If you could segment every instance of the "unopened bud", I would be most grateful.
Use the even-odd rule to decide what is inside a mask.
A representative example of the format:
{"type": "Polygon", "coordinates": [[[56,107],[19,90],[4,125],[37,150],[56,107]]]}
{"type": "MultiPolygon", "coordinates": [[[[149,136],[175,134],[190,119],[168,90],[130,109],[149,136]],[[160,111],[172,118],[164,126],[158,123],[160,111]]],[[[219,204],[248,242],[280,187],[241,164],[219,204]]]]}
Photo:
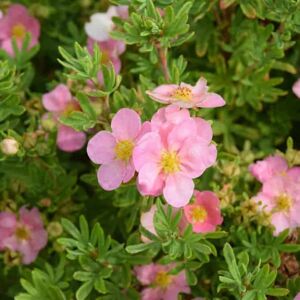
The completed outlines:
{"type": "Polygon", "coordinates": [[[56,123],[54,119],[53,118],[45,117],[47,118],[42,118],[41,123],[42,127],[47,131],[51,132],[55,129],[56,125],[56,123]]]}
{"type": "Polygon", "coordinates": [[[51,199],[49,198],[44,198],[39,201],[40,206],[46,207],[50,207],[52,203],[51,199]]]}
{"type": "Polygon", "coordinates": [[[19,143],[13,138],[5,138],[5,139],[1,141],[0,146],[1,151],[5,154],[8,155],[13,155],[17,154],[17,153],[19,149],[19,143]]]}
{"type": "Polygon", "coordinates": [[[60,236],[63,232],[63,229],[60,223],[58,222],[50,222],[48,226],[47,225],[47,230],[49,234],[50,237],[56,237],[60,236]]]}

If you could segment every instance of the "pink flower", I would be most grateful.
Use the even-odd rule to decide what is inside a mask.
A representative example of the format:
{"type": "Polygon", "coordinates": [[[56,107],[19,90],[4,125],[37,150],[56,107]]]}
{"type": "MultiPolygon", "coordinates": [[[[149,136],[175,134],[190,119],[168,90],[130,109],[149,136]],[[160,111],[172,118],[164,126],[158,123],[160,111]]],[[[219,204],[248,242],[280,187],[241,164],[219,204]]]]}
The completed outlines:
{"type": "Polygon", "coordinates": [[[60,149],[66,152],[72,152],[80,150],[84,145],[86,141],[86,136],[84,132],[79,132],[70,127],[60,124],[58,120],[60,116],[65,116],[75,110],[79,110],[80,108],[78,102],[73,99],[71,94],[67,86],[63,84],[59,84],[57,87],[48,93],[44,94],[42,98],[43,106],[50,112],[51,112],[55,120],[58,122],[57,145],[60,149]]]}
{"type": "Polygon", "coordinates": [[[220,201],[214,193],[210,191],[204,191],[200,192],[195,190],[194,194],[195,198],[195,203],[184,206],[184,213],[187,220],[193,227],[193,231],[199,233],[205,233],[215,231],[217,226],[218,225],[222,224],[223,220],[220,209],[220,201]]]}
{"type": "Polygon", "coordinates": [[[138,114],[130,109],[124,108],[119,110],[113,118],[111,124],[112,132],[105,131],[101,131],[94,136],[89,142],[87,148],[87,152],[90,159],[97,164],[102,164],[98,171],[98,181],[102,188],[109,191],[117,188],[123,183],[129,182],[135,174],[135,171],[132,160],[132,153],[137,141],[146,130],[147,132],[148,123],[141,124],[141,120],[138,114]]]}
{"type": "Polygon", "coordinates": [[[146,133],[138,143],[133,152],[133,159],[135,167],[138,172],[138,187],[141,194],[156,196],[163,194],[167,202],[174,207],[181,207],[187,204],[192,196],[194,188],[193,178],[197,178],[209,167],[215,163],[217,151],[215,145],[211,144],[212,130],[208,122],[200,118],[191,118],[188,114],[187,110],[180,110],[173,107],[167,107],[159,110],[153,117],[151,123],[151,132],[146,133]]]}
{"type": "Polygon", "coordinates": [[[276,175],[283,174],[287,171],[288,167],[286,160],[282,157],[278,155],[273,155],[275,156],[270,156],[263,160],[257,161],[256,163],[252,164],[249,166],[249,170],[254,177],[262,183],[270,179],[276,175]]]}
{"type": "Polygon", "coordinates": [[[295,95],[299,98],[300,98],[300,79],[298,79],[294,84],[292,88],[293,91],[295,95]]]}
{"type": "MultiPolygon", "coordinates": [[[[109,65],[109,63],[112,63],[114,70],[116,74],[119,74],[121,70],[121,60],[119,56],[124,52],[126,47],[124,42],[111,39],[105,40],[106,41],[97,42],[90,38],[88,38],[87,45],[87,47],[90,53],[93,54],[93,51],[94,43],[97,43],[102,55],[101,58],[101,63],[105,65],[109,65]]],[[[99,83],[103,85],[103,75],[101,70],[98,74],[99,83]]]]}
{"type": "Polygon", "coordinates": [[[194,87],[188,84],[182,82],[180,85],[170,84],[165,84],[158,87],[151,91],[148,91],[147,94],[153,99],[161,103],[168,104],[174,104],[180,107],[187,108],[197,107],[210,108],[224,106],[225,102],[223,98],[219,95],[215,93],[208,92],[207,82],[204,78],[200,78],[194,87]]]}
{"type": "Polygon", "coordinates": [[[257,202],[261,204],[261,209],[263,209],[271,215],[271,222],[275,228],[274,234],[277,235],[285,229],[293,229],[300,226],[299,212],[300,210],[300,167],[295,167],[286,171],[285,173],[274,176],[263,183],[262,189],[254,199],[257,202]]]}
{"type": "Polygon", "coordinates": [[[40,25],[37,19],[29,15],[27,8],[22,5],[18,4],[12,4],[9,8],[6,15],[0,19],[0,47],[6,51],[9,55],[14,56],[14,52],[12,44],[12,39],[15,38],[18,48],[21,49],[26,33],[30,33],[31,37],[29,48],[30,49],[38,43],[38,39],[40,34],[40,25]]]}
{"type": "Polygon", "coordinates": [[[135,267],[135,271],[137,278],[143,286],[145,286],[141,294],[141,300],[173,300],[177,299],[179,293],[190,293],[190,288],[186,281],[185,272],[183,271],[176,275],[171,275],[167,273],[176,267],[174,264],[162,265],[152,263],[148,265],[139,266],[135,267]]]}
{"type": "Polygon", "coordinates": [[[7,212],[0,212],[0,233],[1,237],[0,244],[0,250],[9,249],[9,250],[19,252],[22,256],[22,260],[23,264],[29,264],[33,262],[36,258],[40,250],[46,246],[47,242],[47,233],[44,227],[39,213],[36,208],[29,210],[24,207],[22,207],[19,212],[19,217],[17,218],[13,213],[7,212]]]}

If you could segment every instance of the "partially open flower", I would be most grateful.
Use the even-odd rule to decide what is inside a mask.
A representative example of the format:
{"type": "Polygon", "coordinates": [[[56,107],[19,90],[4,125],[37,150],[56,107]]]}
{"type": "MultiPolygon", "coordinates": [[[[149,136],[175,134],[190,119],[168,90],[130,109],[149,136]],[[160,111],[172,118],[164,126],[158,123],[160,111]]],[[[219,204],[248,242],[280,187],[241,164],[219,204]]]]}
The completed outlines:
{"type": "Polygon", "coordinates": [[[215,93],[208,92],[207,82],[204,78],[200,78],[194,87],[190,85],[182,82],[180,85],[170,84],[165,84],[157,87],[151,91],[147,91],[147,94],[153,99],[161,103],[168,104],[174,104],[184,108],[201,107],[206,108],[210,108],[224,106],[225,102],[223,98],[219,95],[215,93]]]}

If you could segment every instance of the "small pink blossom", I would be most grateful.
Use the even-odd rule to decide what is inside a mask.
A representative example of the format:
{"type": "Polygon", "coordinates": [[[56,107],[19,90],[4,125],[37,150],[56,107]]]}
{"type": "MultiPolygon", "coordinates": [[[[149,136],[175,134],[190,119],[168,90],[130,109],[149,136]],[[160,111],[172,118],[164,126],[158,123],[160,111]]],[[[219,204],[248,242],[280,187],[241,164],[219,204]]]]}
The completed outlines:
{"type": "Polygon", "coordinates": [[[193,178],[198,178],[209,167],[215,163],[217,151],[215,145],[211,144],[212,132],[211,127],[208,122],[200,118],[191,118],[186,110],[181,111],[172,107],[167,107],[159,110],[153,117],[151,123],[151,132],[146,133],[138,143],[133,152],[133,159],[135,167],[138,172],[138,189],[142,195],[148,195],[157,196],[163,194],[167,202],[174,207],[181,207],[187,204],[192,196],[194,188],[193,178]]]}
{"type": "MultiPolygon", "coordinates": [[[[150,209],[149,211],[142,213],[140,221],[141,225],[150,232],[155,235],[157,235],[154,224],[154,216],[157,210],[157,209],[156,205],[153,205],[150,209]]],[[[141,240],[145,243],[149,242],[150,240],[146,237],[142,235],[141,238],[141,240]]]]}
{"type": "Polygon", "coordinates": [[[278,155],[273,155],[275,156],[270,156],[263,160],[257,161],[256,163],[252,164],[249,166],[249,170],[254,177],[262,183],[270,179],[276,175],[283,174],[287,171],[288,167],[286,160],[282,157],[278,155]]]}
{"type": "Polygon", "coordinates": [[[199,233],[203,233],[212,232],[216,230],[217,225],[222,224],[223,220],[220,209],[220,201],[214,193],[210,191],[195,191],[194,193],[195,199],[195,203],[184,206],[184,213],[188,223],[192,224],[194,232],[199,233]]]}
{"type": "Polygon", "coordinates": [[[18,48],[21,49],[26,33],[30,33],[31,37],[29,48],[30,49],[35,46],[38,42],[39,37],[40,33],[40,25],[37,19],[36,19],[29,14],[27,8],[22,5],[18,4],[14,4],[9,7],[6,15],[0,18],[0,47],[6,51],[9,55],[14,56],[14,52],[13,48],[12,43],[13,38],[15,38],[18,48]]]}
{"type": "Polygon", "coordinates": [[[138,280],[144,287],[141,294],[141,300],[173,300],[177,299],[180,293],[190,294],[190,288],[187,283],[185,273],[186,272],[182,271],[176,275],[171,275],[167,273],[176,267],[174,264],[162,265],[151,263],[152,264],[139,266],[135,267],[135,272],[138,280]]]}
{"type": "Polygon", "coordinates": [[[86,141],[86,134],[83,132],[79,132],[70,127],[60,124],[58,120],[59,116],[66,116],[73,111],[80,109],[78,102],[74,100],[67,86],[63,84],[60,84],[48,93],[44,94],[42,98],[43,106],[51,113],[58,124],[58,129],[57,138],[56,142],[58,147],[63,151],[68,152],[72,152],[80,150],[84,145],[86,141]]]}
{"type": "Polygon", "coordinates": [[[33,262],[36,258],[40,250],[46,246],[47,242],[47,233],[44,227],[42,220],[38,211],[36,208],[29,210],[24,207],[22,207],[19,212],[19,216],[17,219],[16,215],[10,212],[0,212],[0,234],[1,238],[0,243],[0,250],[9,249],[9,250],[19,252],[22,256],[22,260],[23,264],[29,264],[33,262]]]}
{"type": "Polygon", "coordinates": [[[104,190],[113,190],[119,187],[123,181],[123,183],[129,182],[135,174],[135,171],[132,160],[132,153],[137,141],[146,130],[147,132],[148,122],[142,125],[140,117],[136,112],[130,109],[124,108],[119,110],[113,118],[111,124],[112,132],[106,131],[101,131],[94,136],[89,142],[87,148],[87,152],[90,159],[95,163],[101,165],[98,171],[98,181],[104,190]]]}
{"type": "Polygon", "coordinates": [[[299,98],[300,98],[300,79],[298,79],[294,84],[292,88],[293,91],[295,95],[299,98]]]}
{"type": "Polygon", "coordinates": [[[293,229],[300,226],[299,212],[300,208],[300,167],[295,167],[288,169],[287,165],[285,165],[283,161],[274,159],[276,157],[270,157],[265,160],[267,163],[267,167],[263,166],[259,177],[263,184],[261,191],[254,197],[255,201],[260,204],[260,208],[270,214],[272,224],[275,228],[274,234],[277,235],[285,229],[293,229]],[[279,167],[276,170],[275,166],[279,167]],[[278,171],[274,172],[274,170],[278,171]]]}
{"type": "Polygon", "coordinates": [[[225,102],[223,98],[219,95],[215,93],[208,92],[207,82],[204,78],[200,78],[194,87],[190,85],[182,82],[180,85],[172,84],[166,84],[156,87],[154,90],[146,92],[150,97],[156,101],[166,104],[174,104],[180,107],[187,108],[197,107],[210,108],[224,106],[225,102]]]}

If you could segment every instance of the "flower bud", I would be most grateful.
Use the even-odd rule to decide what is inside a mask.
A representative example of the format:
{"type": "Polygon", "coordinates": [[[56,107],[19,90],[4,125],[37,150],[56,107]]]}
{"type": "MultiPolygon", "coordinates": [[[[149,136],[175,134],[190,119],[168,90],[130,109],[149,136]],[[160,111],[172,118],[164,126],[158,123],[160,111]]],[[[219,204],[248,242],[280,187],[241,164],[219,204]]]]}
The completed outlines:
{"type": "Polygon", "coordinates": [[[19,143],[13,138],[6,138],[2,140],[0,144],[0,148],[3,153],[7,155],[13,155],[17,154],[17,153],[19,149],[19,143]]]}
{"type": "Polygon", "coordinates": [[[63,233],[63,229],[60,223],[58,222],[50,222],[48,226],[47,225],[47,230],[49,234],[49,236],[54,238],[59,236],[63,233]]]}

